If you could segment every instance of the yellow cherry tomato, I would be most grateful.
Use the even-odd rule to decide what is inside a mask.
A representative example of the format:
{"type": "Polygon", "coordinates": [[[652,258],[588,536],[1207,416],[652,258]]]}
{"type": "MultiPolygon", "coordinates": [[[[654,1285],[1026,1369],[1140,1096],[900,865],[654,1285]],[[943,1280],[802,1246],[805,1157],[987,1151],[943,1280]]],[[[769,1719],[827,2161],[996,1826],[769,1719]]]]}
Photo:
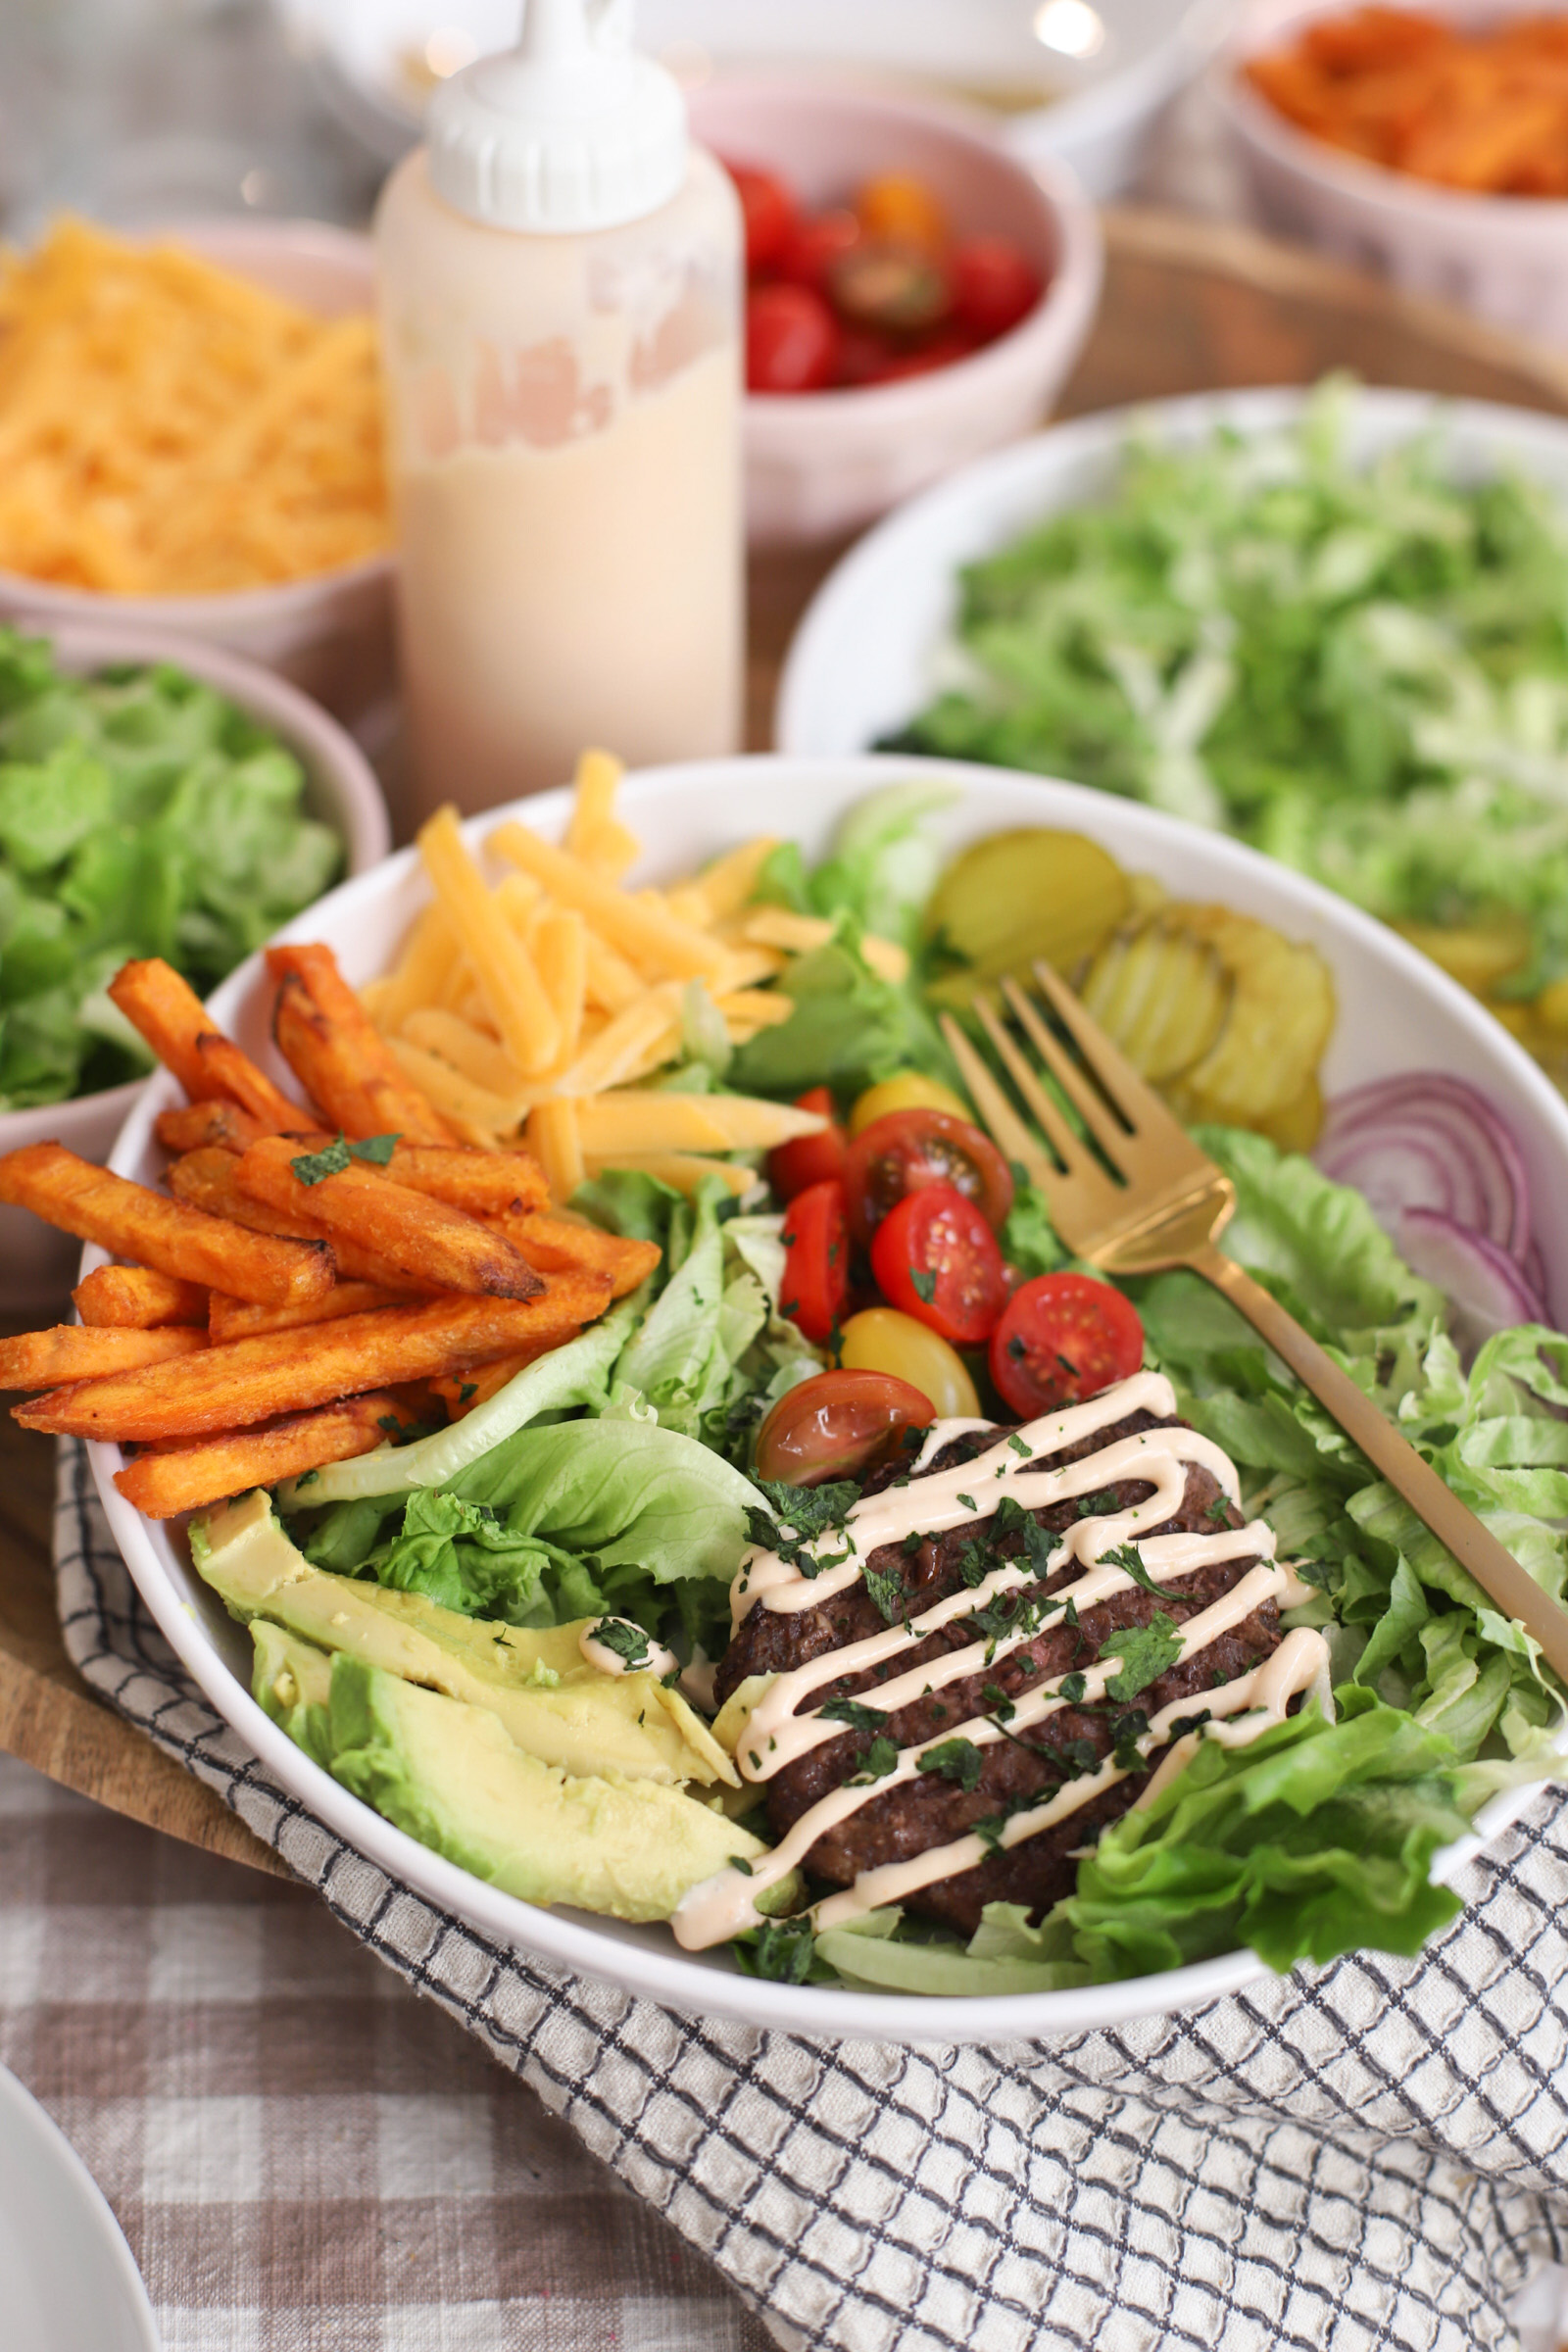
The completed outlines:
{"type": "Polygon", "coordinates": [[[975,1417],[980,1409],[976,1390],[961,1357],[946,1340],[914,1318],[891,1308],[874,1306],[854,1316],[843,1326],[840,1361],[845,1368],[882,1372],[908,1383],[928,1398],[939,1417],[975,1417]]]}
{"type": "Polygon", "coordinates": [[[915,248],[934,255],[943,252],[949,239],[945,215],[928,185],[910,173],[887,172],[868,180],[858,192],[854,209],[866,236],[915,248]]]}
{"type": "Polygon", "coordinates": [[[858,1097],[849,1116],[849,1131],[852,1139],[881,1116],[912,1108],[928,1108],[945,1112],[973,1125],[973,1114],[968,1105],[944,1084],[915,1072],[907,1072],[876,1083],[858,1097]]]}

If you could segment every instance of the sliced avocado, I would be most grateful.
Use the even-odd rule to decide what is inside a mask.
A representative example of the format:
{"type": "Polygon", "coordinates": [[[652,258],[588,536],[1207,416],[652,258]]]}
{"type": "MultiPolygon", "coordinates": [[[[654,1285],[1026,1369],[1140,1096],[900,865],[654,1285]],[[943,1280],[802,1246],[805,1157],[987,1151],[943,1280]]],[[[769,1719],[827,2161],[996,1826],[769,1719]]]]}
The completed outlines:
{"type": "Polygon", "coordinates": [[[605,1676],[582,1659],[576,1625],[540,1632],[464,1616],[420,1594],[389,1590],[313,1568],[279,1527],[267,1494],[259,1490],[191,1526],[192,1555],[199,1572],[242,1623],[264,1616],[325,1649],[362,1657],[380,1669],[494,1712],[520,1748],[574,1775],[613,1772],[638,1781],[739,1785],[736,1769],[684,1700],[650,1674],[605,1676]]]}
{"type": "Polygon", "coordinates": [[[688,1889],[738,1858],[748,1861],[764,1850],[760,1841],[706,1803],[664,1785],[609,1774],[574,1778],[518,1750],[495,1713],[412,1685],[341,1651],[332,1659],[328,1715],[329,1768],[342,1785],[425,1845],[488,1883],[537,1905],[564,1903],[632,1921],[666,1920],[688,1889]]]}
{"type": "Polygon", "coordinates": [[[252,1690],[258,1704],[319,1765],[329,1766],[330,1740],[327,1719],[331,1673],[330,1654],[260,1617],[250,1627],[254,1647],[252,1690]]]}

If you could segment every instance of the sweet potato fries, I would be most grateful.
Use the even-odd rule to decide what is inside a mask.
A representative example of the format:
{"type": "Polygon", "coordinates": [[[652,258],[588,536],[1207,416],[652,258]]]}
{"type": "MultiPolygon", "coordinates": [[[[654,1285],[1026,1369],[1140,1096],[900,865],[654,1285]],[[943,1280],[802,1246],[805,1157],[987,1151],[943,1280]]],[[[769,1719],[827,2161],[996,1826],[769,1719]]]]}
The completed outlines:
{"type": "Polygon", "coordinates": [[[307,1097],[297,1102],[212,1021],[181,979],[157,959],[127,963],[111,986],[114,1000],[177,1076],[190,1101],[158,1119],[169,1195],[92,1166],[53,1143],[0,1156],[0,1196],[127,1260],[89,1273],[74,1295],[82,1321],[0,1343],[0,1387],[39,1392],[13,1409],[24,1426],[122,1444],[135,1454],[116,1476],[121,1492],[149,1516],[165,1517],[372,1449],[419,1425],[468,1412],[536,1356],[562,1345],[653,1271],[659,1251],[550,1212],[547,1181],[530,1153],[464,1145],[384,1043],[324,946],[274,948],[267,959],[279,988],[273,1036],[307,1097]]]}

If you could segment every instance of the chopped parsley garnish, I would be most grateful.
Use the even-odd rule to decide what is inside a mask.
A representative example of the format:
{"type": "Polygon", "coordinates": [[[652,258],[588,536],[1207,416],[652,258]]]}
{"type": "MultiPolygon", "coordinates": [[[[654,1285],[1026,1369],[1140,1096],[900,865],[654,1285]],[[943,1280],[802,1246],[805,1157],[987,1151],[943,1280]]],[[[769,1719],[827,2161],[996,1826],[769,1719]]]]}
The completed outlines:
{"type": "Polygon", "coordinates": [[[1022,1531],[1033,1524],[1030,1514],[1011,1494],[1000,1499],[994,1517],[995,1532],[999,1538],[1022,1531]]]}
{"type": "Polygon", "coordinates": [[[1106,1696],[1119,1703],[1128,1702],[1160,1677],[1182,1654],[1182,1638],[1174,1622],[1162,1611],[1158,1611],[1147,1627],[1126,1629],[1107,1637],[1102,1648],[1102,1661],[1112,1656],[1119,1660],[1118,1670],[1105,1684],[1106,1696]]]}
{"type": "Polygon", "coordinates": [[[929,1304],[934,1300],[937,1284],[937,1274],[933,1271],[917,1269],[911,1265],[908,1269],[912,1288],[922,1302],[929,1304]]]}
{"type": "Polygon", "coordinates": [[[636,1670],[647,1665],[649,1658],[649,1637],[642,1627],[624,1619],[607,1618],[600,1621],[594,1631],[593,1640],[621,1660],[629,1669],[636,1670]]]}
{"type": "Polygon", "coordinates": [[[1098,1771],[1101,1760],[1093,1742],[1085,1737],[1056,1743],[1042,1741],[1034,1751],[1050,1766],[1057,1770],[1065,1782],[1098,1771]]]}
{"type": "Polygon", "coordinates": [[[917,1530],[911,1530],[905,1538],[901,1547],[904,1557],[913,1557],[920,1549],[926,1538],[917,1530]]]}
{"type": "Polygon", "coordinates": [[[1114,1760],[1119,1768],[1128,1772],[1142,1770],[1145,1760],[1138,1743],[1149,1731],[1149,1717],[1143,1709],[1131,1709],[1114,1721],[1110,1727],[1114,1760]]]}
{"type": "Polygon", "coordinates": [[[793,1984],[805,1983],[812,1968],[815,1941],[808,1915],[805,1914],[780,1920],[764,1920],[758,1930],[733,1941],[730,1948],[743,1971],[771,1982],[793,1984]]]}
{"type": "Polygon", "coordinates": [[[995,1568],[1003,1564],[1000,1558],[983,1540],[972,1540],[963,1545],[957,1560],[958,1571],[963,1584],[970,1589],[975,1589],[982,1585],[995,1568]]]}
{"type": "Polygon", "coordinates": [[[979,1507],[973,1497],[966,1494],[958,1493],[956,1498],[958,1502],[971,1512],[978,1512],[979,1507]]]}
{"type": "Polygon", "coordinates": [[[980,1838],[990,1853],[1002,1850],[1003,1837],[1008,1816],[1001,1815],[975,1822],[971,1827],[972,1833],[980,1838]]]}
{"type": "Polygon", "coordinates": [[[853,1506],[859,1498],[859,1488],[851,1481],[830,1482],[814,1488],[794,1488],[779,1482],[756,1480],[771,1507],[773,1516],[755,1505],[746,1509],[747,1538],[759,1548],[771,1551],[808,1580],[851,1557],[853,1546],[828,1556],[815,1556],[804,1547],[823,1535],[842,1531],[853,1506]]]}
{"type": "Polygon", "coordinates": [[[972,1741],[955,1736],[924,1751],[918,1760],[921,1773],[934,1773],[968,1792],[976,1788],[982,1773],[984,1760],[980,1748],[972,1741]]]}
{"type": "Polygon", "coordinates": [[[290,1166],[301,1183],[309,1188],[348,1168],[354,1158],[383,1167],[388,1164],[400,1135],[390,1134],[350,1142],[342,1132],[318,1152],[302,1154],[291,1159],[290,1166]]]}
{"type": "Polygon", "coordinates": [[[1081,1519],[1093,1516],[1113,1515],[1117,1508],[1117,1499],[1113,1491],[1102,1491],[1079,1497],[1076,1504],[1076,1514],[1081,1519]]]}
{"type": "Polygon", "coordinates": [[[754,1875],[752,1865],[750,1861],[740,1856],[732,1856],[728,1866],[749,1877],[754,1875]]]}
{"type": "Polygon", "coordinates": [[[1016,1712],[1015,1704],[998,1685],[989,1682],[982,1685],[981,1694],[999,1727],[1005,1727],[1012,1719],[1016,1712]]]}
{"type": "Polygon", "coordinates": [[[1230,1499],[1221,1492],[1211,1499],[1205,1507],[1205,1514],[1211,1522],[1218,1526],[1225,1527],[1229,1524],[1230,1499]]]}
{"type": "Polygon", "coordinates": [[[1058,1687],[1058,1694],[1068,1705],[1076,1705],[1085,1698],[1087,1690],[1087,1677],[1081,1672],[1075,1672],[1064,1677],[1058,1687]]]}
{"type": "Polygon", "coordinates": [[[862,1572],[865,1589],[885,1624],[892,1625],[904,1619],[905,1597],[902,1583],[893,1571],[876,1571],[867,1563],[862,1572]]]}
{"type": "Polygon", "coordinates": [[[870,1706],[852,1698],[836,1698],[824,1702],[817,1711],[822,1719],[841,1723],[858,1733],[874,1733],[880,1731],[889,1720],[887,1712],[870,1706]]]}
{"type": "Polygon", "coordinates": [[[1158,1594],[1161,1589],[1146,1568],[1135,1545],[1125,1544],[1101,1554],[1099,1564],[1108,1564],[1118,1569],[1131,1578],[1133,1582],[1144,1590],[1158,1594]]]}
{"type": "Polygon", "coordinates": [[[1196,1713],[1179,1717],[1171,1724],[1168,1737],[1173,1740],[1189,1733],[1198,1731],[1212,1720],[1211,1711],[1205,1708],[1196,1713]]]}
{"type": "Polygon", "coordinates": [[[879,1735],[858,1759],[859,1769],[846,1785],[853,1787],[863,1787],[888,1776],[897,1768],[900,1760],[900,1751],[895,1741],[879,1735]]]}
{"type": "Polygon", "coordinates": [[[662,1688],[671,1689],[678,1686],[683,1670],[679,1662],[660,1678],[662,1688]]]}
{"type": "Polygon", "coordinates": [[[466,1402],[475,1393],[477,1383],[471,1382],[465,1382],[460,1384],[459,1391],[459,1402],[466,1402]]]}
{"type": "Polygon", "coordinates": [[[1033,1449],[1017,1431],[1009,1434],[1006,1443],[1009,1448],[1023,1458],[1032,1458],[1033,1449]]]}

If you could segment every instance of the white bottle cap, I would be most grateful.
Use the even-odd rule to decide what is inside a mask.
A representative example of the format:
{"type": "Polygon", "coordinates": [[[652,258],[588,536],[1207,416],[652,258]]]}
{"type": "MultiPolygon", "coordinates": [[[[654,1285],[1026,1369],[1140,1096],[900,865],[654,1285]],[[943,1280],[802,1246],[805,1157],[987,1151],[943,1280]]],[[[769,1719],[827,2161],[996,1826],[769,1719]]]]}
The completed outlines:
{"type": "Polygon", "coordinates": [[[479,61],[441,84],[430,100],[425,126],[431,181],[438,194],[459,211],[485,223],[523,231],[573,232],[607,227],[646,216],[673,198],[684,179],[688,148],[686,107],[679,86],[663,69],[630,51],[631,0],[525,0],[519,48],[479,61]]]}

